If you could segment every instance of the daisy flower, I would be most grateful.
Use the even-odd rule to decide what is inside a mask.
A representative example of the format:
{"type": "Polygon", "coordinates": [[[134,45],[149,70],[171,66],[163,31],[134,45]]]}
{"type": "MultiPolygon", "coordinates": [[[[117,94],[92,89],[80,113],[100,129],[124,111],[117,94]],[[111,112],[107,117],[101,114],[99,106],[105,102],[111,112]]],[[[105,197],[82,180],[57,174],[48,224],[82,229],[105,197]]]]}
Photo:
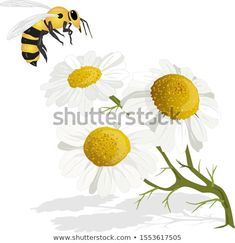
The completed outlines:
{"type": "Polygon", "coordinates": [[[42,85],[41,89],[46,91],[45,96],[47,99],[47,105],[55,104],[58,106],[68,105],[68,107],[78,107],[82,111],[89,111],[96,99],[105,100],[114,95],[117,88],[121,88],[123,84],[121,80],[127,75],[124,62],[124,56],[119,53],[111,53],[103,57],[96,56],[95,52],[91,51],[82,56],[77,56],[79,57],[71,56],[67,57],[63,62],[57,64],[52,72],[49,82],[42,85]]]}
{"type": "Polygon", "coordinates": [[[212,128],[216,126],[218,121],[217,104],[214,98],[214,95],[206,83],[200,79],[194,76],[192,72],[187,68],[180,68],[166,60],[162,60],[160,63],[161,69],[152,69],[147,73],[143,74],[139,74],[138,80],[135,80],[134,85],[130,85],[129,92],[121,102],[123,107],[127,112],[135,110],[139,108],[146,112],[152,112],[154,117],[146,123],[154,133],[155,132],[157,141],[160,141],[162,147],[170,152],[175,146],[182,150],[189,144],[198,152],[202,147],[207,138],[206,126],[212,128]]]}
{"type": "Polygon", "coordinates": [[[60,140],[59,149],[66,150],[60,164],[60,168],[64,176],[69,177],[78,177],[78,188],[81,190],[89,189],[90,194],[98,193],[101,196],[105,196],[114,192],[115,188],[120,190],[122,192],[127,192],[130,188],[139,186],[144,178],[155,171],[155,159],[150,154],[151,148],[155,150],[151,143],[153,137],[149,129],[146,131],[140,131],[133,133],[128,133],[123,129],[107,126],[98,127],[96,126],[77,126],[73,125],[69,126],[65,126],[58,129],[58,136],[60,140]]]}

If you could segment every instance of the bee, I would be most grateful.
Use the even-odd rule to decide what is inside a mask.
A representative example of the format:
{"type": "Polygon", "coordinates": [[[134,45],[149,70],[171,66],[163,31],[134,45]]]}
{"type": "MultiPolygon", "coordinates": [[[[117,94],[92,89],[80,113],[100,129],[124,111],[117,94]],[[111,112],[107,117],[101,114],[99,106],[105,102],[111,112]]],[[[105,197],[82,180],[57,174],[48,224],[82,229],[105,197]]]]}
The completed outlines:
{"type": "Polygon", "coordinates": [[[63,7],[57,7],[51,8],[41,3],[36,2],[29,0],[8,0],[1,3],[0,2],[0,6],[7,7],[39,7],[47,9],[48,11],[47,13],[39,14],[29,17],[24,20],[20,22],[12,28],[8,34],[7,39],[9,40],[21,34],[22,34],[21,44],[22,55],[26,62],[32,64],[30,65],[36,66],[41,54],[47,62],[47,49],[43,42],[43,37],[48,34],[49,34],[59,42],[63,45],[64,43],[59,39],[58,35],[65,36],[57,29],[62,29],[64,33],[68,33],[70,40],[70,44],[72,44],[72,36],[73,32],[71,29],[72,24],[76,28],[81,32],[82,32],[81,24],[82,25],[86,36],[88,32],[92,38],[92,36],[88,22],[79,16],[78,12],[75,10],[70,11],[63,7]]]}

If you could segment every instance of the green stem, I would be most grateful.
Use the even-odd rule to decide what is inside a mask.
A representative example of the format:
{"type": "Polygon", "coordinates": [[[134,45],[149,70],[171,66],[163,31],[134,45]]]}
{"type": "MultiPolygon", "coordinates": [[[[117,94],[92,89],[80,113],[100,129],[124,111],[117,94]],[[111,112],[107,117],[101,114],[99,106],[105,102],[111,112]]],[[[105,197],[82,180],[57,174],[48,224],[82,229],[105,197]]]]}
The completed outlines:
{"type": "Polygon", "coordinates": [[[113,95],[114,96],[110,96],[109,99],[115,103],[119,108],[122,108],[121,103],[121,102],[117,97],[113,95]]]}
{"type": "Polygon", "coordinates": [[[214,195],[215,194],[221,199],[223,208],[224,208],[225,214],[225,224],[224,226],[230,225],[231,227],[235,228],[234,224],[232,211],[229,200],[225,192],[222,188],[217,185],[214,185],[215,191],[214,195]]]}
{"type": "MultiPolygon", "coordinates": [[[[203,175],[202,175],[200,171],[194,168],[192,160],[190,153],[189,148],[187,147],[185,152],[187,161],[187,165],[184,165],[180,163],[182,167],[186,167],[187,168],[205,184],[203,185],[193,182],[184,177],[173,165],[167,156],[162,150],[161,147],[157,147],[157,148],[163,157],[165,161],[174,174],[176,178],[176,179],[175,183],[171,186],[166,188],[159,186],[153,183],[146,179],[143,181],[147,184],[152,187],[151,193],[157,189],[165,191],[170,191],[169,195],[174,194],[172,193],[180,188],[181,188],[185,187],[193,189],[203,193],[211,193],[217,196],[219,201],[222,205],[224,209],[225,213],[225,224],[222,226],[216,228],[219,228],[229,226],[235,228],[233,218],[232,210],[227,196],[224,190],[219,186],[215,184],[214,185],[214,180],[210,180],[203,175]]],[[[168,201],[168,198],[166,198],[165,202],[166,202],[169,207],[168,201]]],[[[140,202],[143,198],[143,194],[145,196],[148,192],[144,194],[143,193],[140,202]]],[[[213,201],[215,200],[217,199],[213,199],[213,201]]]]}
{"type": "Polygon", "coordinates": [[[160,146],[157,147],[157,148],[159,152],[160,152],[162,156],[165,160],[167,164],[172,171],[175,175],[176,179],[179,180],[183,178],[183,177],[173,165],[165,153],[165,151],[164,153],[160,146]]]}

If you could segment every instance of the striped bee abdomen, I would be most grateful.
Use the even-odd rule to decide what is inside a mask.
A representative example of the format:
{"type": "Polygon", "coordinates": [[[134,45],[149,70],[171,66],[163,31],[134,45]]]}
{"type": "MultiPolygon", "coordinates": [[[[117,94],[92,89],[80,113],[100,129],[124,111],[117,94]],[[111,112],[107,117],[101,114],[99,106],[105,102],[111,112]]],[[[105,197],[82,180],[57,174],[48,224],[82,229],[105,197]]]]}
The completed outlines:
{"type": "Polygon", "coordinates": [[[39,60],[40,56],[40,54],[38,46],[41,34],[41,31],[33,27],[31,27],[23,33],[21,41],[22,45],[21,47],[22,53],[23,58],[29,63],[35,66],[37,66],[37,61],[39,60]]]}

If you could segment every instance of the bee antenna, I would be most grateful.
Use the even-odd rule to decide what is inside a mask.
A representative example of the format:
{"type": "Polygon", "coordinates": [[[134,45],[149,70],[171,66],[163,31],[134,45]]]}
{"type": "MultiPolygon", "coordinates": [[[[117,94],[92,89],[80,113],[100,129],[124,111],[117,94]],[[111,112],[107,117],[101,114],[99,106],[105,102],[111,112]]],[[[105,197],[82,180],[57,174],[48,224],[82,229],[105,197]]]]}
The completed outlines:
{"type": "Polygon", "coordinates": [[[86,24],[86,26],[87,26],[89,33],[92,39],[93,38],[89,25],[87,21],[81,18],[80,18],[82,22],[83,26],[84,27],[85,33],[87,35],[87,31],[86,30],[85,24],[86,24]],[[86,23],[84,24],[84,23],[86,23]]]}
{"type": "Polygon", "coordinates": [[[82,19],[80,19],[82,23],[85,33],[85,35],[87,35],[86,26],[85,28],[84,20],[82,19]]]}

